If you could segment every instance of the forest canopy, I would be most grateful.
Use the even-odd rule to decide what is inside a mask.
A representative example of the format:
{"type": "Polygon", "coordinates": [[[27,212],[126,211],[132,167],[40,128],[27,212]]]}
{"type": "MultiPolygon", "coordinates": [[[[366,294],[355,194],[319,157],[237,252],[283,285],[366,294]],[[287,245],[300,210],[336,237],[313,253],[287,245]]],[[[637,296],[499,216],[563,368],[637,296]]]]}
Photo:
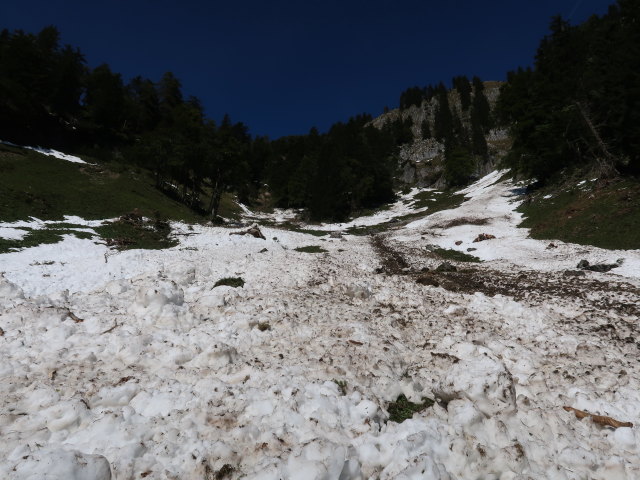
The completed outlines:
{"type": "Polygon", "coordinates": [[[567,168],[593,169],[604,175],[640,174],[640,3],[634,0],[619,0],[603,17],[594,16],[577,26],[557,17],[552,20],[549,34],[542,39],[532,67],[509,71],[494,112],[485,94],[485,85],[478,77],[454,76],[451,89],[443,84],[410,87],[400,94],[399,109],[380,123],[365,113],[335,124],[323,134],[313,127],[308,134],[280,138],[252,137],[245,123],[232,121],[228,114],[217,122],[207,116],[199,98],[184,95],[180,81],[170,70],[155,81],[138,75],[128,80],[105,64],[89,67],[81,50],[61,43],[59,31],[51,25],[36,34],[4,30],[0,32],[0,139],[20,144],[45,146],[150,170],[158,189],[216,220],[223,192],[234,192],[242,202],[249,203],[268,194],[271,205],[305,209],[312,220],[342,220],[362,210],[374,208],[394,199],[401,146],[420,140],[438,143],[444,152],[442,180],[448,187],[468,184],[479,164],[490,160],[487,138],[497,123],[510,129],[513,145],[506,162],[516,172],[548,182],[567,168]],[[414,126],[412,118],[422,119],[414,126]]]}
{"type": "Polygon", "coordinates": [[[634,0],[619,0],[605,15],[592,17],[582,24],[573,26],[559,16],[552,20],[549,34],[543,38],[537,51],[533,67],[510,72],[499,99],[498,110],[502,123],[510,127],[514,142],[508,165],[523,173],[547,182],[565,168],[581,168],[594,169],[604,175],[640,173],[640,29],[640,3],[634,0]]]}

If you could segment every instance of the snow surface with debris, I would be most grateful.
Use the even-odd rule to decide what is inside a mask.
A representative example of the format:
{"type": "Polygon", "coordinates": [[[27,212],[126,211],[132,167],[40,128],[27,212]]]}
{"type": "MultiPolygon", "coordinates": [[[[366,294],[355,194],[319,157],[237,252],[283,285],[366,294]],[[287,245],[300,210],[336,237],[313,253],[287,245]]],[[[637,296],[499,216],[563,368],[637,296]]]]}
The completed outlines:
{"type": "Polygon", "coordinates": [[[585,257],[594,262],[625,257],[624,265],[606,274],[587,272],[588,279],[604,291],[574,297],[519,298],[421,285],[413,274],[376,273],[383,261],[368,236],[320,237],[263,227],[266,240],[229,234],[230,229],[174,224],[181,245],[166,250],[113,252],[89,240],[66,236],[62,242],[0,255],[0,479],[197,479],[208,478],[303,479],[640,479],[640,380],[637,305],[640,285],[640,251],[615,252],[557,242],[558,248],[547,249],[549,242],[528,239],[526,230],[518,229],[518,188],[494,172],[464,191],[469,199],[456,209],[436,213],[385,234],[389,247],[405,254],[410,270],[439,263],[423,248],[428,243],[462,250],[474,246],[473,254],[487,261],[476,268],[486,277],[535,272],[555,278],[585,257]],[[387,407],[402,393],[416,403],[426,396],[438,402],[400,424],[388,420],[387,407]],[[564,405],[634,423],[634,427],[606,428],[589,419],[579,420],[564,405]],[[244,288],[213,287],[223,277],[243,277],[244,288]],[[467,218],[484,219],[486,223],[444,227],[448,221],[467,218]],[[328,253],[312,254],[295,251],[296,246],[321,245],[328,253]],[[497,238],[472,244],[478,233],[491,233],[497,238]]]}
{"type": "Polygon", "coordinates": [[[635,252],[600,249],[593,247],[570,244],[559,241],[542,241],[529,238],[527,229],[517,227],[522,221],[522,214],[514,210],[522,203],[523,188],[508,182],[498,182],[507,172],[503,170],[492,172],[472,185],[458,192],[464,194],[469,200],[457,208],[438,212],[408,224],[406,231],[401,231],[396,236],[397,240],[417,241],[414,230],[422,232],[420,240],[428,239],[431,244],[473,255],[483,260],[495,262],[509,268],[513,265],[523,268],[534,268],[538,270],[554,270],[575,268],[582,255],[592,263],[613,263],[620,258],[624,259],[623,265],[613,271],[613,274],[636,278],[640,277],[640,256],[635,252]],[[487,241],[473,242],[482,233],[489,233],[497,238],[487,241]],[[456,226],[447,227],[448,222],[463,219],[469,221],[456,226]],[[486,225],[475,225],[473,221],[486,220],[486,225]],[[550,242],[555,246],[553,253],[549,252],[550,242]],[[467,248],[475,249],[468,253],[467,248]]]}

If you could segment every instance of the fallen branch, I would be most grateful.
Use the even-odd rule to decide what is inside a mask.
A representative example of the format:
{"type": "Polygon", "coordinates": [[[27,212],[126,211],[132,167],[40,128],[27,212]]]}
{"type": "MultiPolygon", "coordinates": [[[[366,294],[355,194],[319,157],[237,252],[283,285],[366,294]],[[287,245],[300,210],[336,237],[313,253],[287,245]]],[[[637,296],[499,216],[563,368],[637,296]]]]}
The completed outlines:
{"type": "Polygon", "coordinates": [[[591,417],[594,423],[605,426],[610,426],[614,428],[625,427],[633,427],[633,423],[629,422],[621,422],[610,417],[606,416],[597,415],[591,414],[585,411],[580,410],[567,406],[563,406],[564,410],[575,413],[575,415],[578,419],[582,419],[587,417],[591,417]]]}
{"type": "Polygon", "coordinates": [[[118,324],[117,321],[114,320],[114,325],[110,328],[102,332],[101,331],[101,335],[112,332],[114,329],[122,325],[123,324],[118,324]]]}
{"type": "Polygon", "coordinates": [[[430,352],[431,356],[446,359],[452,361],[453,363],[457,363],[461,360],[459,358],[453,355],[446,353],[434,352],[430,352]]]}
{"type": "Polygon", "coordinates": [[[114,387],[121,385],[125,383],[134,378],[133,376],[125,376],[127,377],[122,377],[119,381],[114,384],[114,387]]]}
{"type": "Polygon", "coordinates": [[[69,310],[67,312],[68,317],[72,319],[75,323],[82,323],[84,320],[78,317],[73,313],[69,310]]]}

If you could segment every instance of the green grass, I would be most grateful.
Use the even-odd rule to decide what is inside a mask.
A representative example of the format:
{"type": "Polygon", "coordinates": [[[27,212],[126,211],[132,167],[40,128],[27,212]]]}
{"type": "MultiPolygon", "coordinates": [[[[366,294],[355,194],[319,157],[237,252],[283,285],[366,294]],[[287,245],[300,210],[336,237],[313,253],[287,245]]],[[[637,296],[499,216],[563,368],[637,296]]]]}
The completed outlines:
{"type": "Polygon", "coordinates": [[[309,245],[311,246],[298,247],[294,249],[296,251],[306,253],[325,253],[328,251],[317,245],[309,245]]]}
{"type": "Polygon", "coordinates": [[[338,387],[339,391],[340,391],[342,396],[345,396],[347,393],[347,383],[345,380],[341,380],[333,379],[333,381],[338,387]]]}
{"type": "Polygon", "coordinates": [[[21,239],[6,239],[0,238],[0,253],[6,253],[32,247],[43,244],[53,244],[62,241],[64,235],[72,235],[82,239],[93,239],[97,241],[99,237],[105,242],[118,250],[135,249],[162,249],[172,247],[178,244],[178,241],[170,237],[171,230],[166,223],[150,220],[136,225],[119,220],[112,222],[105,222],[100,226],[91,228],[95,233],[75,230],[79,228],[86,229],[86,226],[62,222],[48,224],[39,230],[28,227],[16,227],[29,232],[21,239]]]}
{"type": "Polygon", "coordinates": [[[464,194],[457,194],[451,190],[449,191],[443,191],[439,193],[436,191],[424,191],[417,194],[414,198],[414,203],[413,207],[417,209],[425,207],[428,207],[428,212],[431,213],[442,210],[454,208],[460,205],[464,200],[464,194]]]}
{"type": "Polygon", "coordinates": [[[243,211],[237,203],[235,195],[227,192],[222,194],[220,203],[219,208],[219,216],[229,219],[236,220],[240,219],[243,211]]]}
{"type": "Polygon", "coordinates": [[[385,211],[389,210],[393,205],[394,201],[386,204],[384,204],[374,208],[363,208],[359,210],[352,212],[351,217],[356,218],[356,217],[369,216],[385,211]]]}
{"type": "Polygon", "coordinates": [[[114,222],[105,222],[100,226],[93,229],[108,243],[112,243],[115,248],[119,250],[140,249],[163,249],[175,246],[180,242],[169,237],[170,230],[154,228],[153,220],[142,225],[135,225],[120,221],[114,222]]]}
{"type": "Polygon", "coordinates": [[[292,229],[294,232],[306,234],[318,237],[323,237],[329,235],[330,232],[322,230],[318,230],[302,228],[298,228],[296,229],[292,229]]]}
{"type": "Polygon", "coordinates": [[[389,420],[397,423],[401,423],[406,420],[412,418],[414,414],[432,406],[435,402],[432,400],[427,398],[423,398],[421,403],[417,404],[409,401],[402,393],[395,402],[391,402],[387,407],[387,411],[389,412],[389,420]]]}
{"type": "Polygon", "coordinates": [[[214,288],[220,286],[227,286],[235,288],[242,288],[245,283],[243,279],[239,277],[226,277],[219,280],[214,284],[214,288]]]}
{"type": "Polygon", "coordinates": [[[329,231],[306,228],[301,227],[293,223],[289,222],[278,223],[274,222],[261,222],[262,225],[266,225],[271,226],[275,228],[283,229],[289,231],[306,234],[318,237],[329,235],[329,231]]]}
{"type": "Polygon", "coordinates": [[[58,222],[54,223],[49,223],[47,224],[47,228],[54,229],[83,229],[92,228],[85,225],[76,224],[65,222],[58,222]]]}
{"type": "Polygon", "coordinates": [[[436,248],[431,251],[443,259],[452,260],[460,262],[471,262],[478,263],[482,261],[478,257],[461,252],[453,249],[436,248]]]}
{"type": "Polygon", "coordinates": [[[28,233],[21,239],[8,239],[0,238],[0,253],[7,253],[43,244],[52,244],[60,242],[64,235],[70,234],[79,238],[88,239],[93,237],[91,233],[58,228],[51,228],[33,229],[26,227],[20,227],[24,230],[28,230],[28,233]]]}
{"type": "Polygon", "coordinates": [[[530,202],[525,202],[517,209],[526,217],[519,226],[529,228],[531,237],[539,239],[557,239],[568,242],[594,246],[610,249],[640,249],[640,181],[629,179],[617,179],[606,182],[588,182],[580,188],[574,187],[557,191],[558,187],[549,187],[537,192],[530,202]],[[545,194],[553,194],[552,198],[544,199],[545,194]]]}
{"type": "Polygon", "coordinates": [[[171,199],[155,188],[153,176],[146,171],[112,163],[92,165],[76,164],[32,151],[0,144],[0,221],[24,220],[32,216],[44,220],[62,220],[65,215],[77,215],[86,219],[101,219],[117,217],[136,208],[145,216],[151,217],[154,211],[159,211],[162,216],[169,219],[197,222],[205,219],[184,205],[171,199]]]}

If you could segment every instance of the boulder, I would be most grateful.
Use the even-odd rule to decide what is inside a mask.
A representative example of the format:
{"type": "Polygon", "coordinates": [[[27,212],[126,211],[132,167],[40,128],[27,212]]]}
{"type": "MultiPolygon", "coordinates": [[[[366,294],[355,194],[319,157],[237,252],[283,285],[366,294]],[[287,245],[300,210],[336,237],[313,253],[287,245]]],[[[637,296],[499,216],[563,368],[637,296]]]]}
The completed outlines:
{"type": "Polygon", "coordinates": [[[582,270],[586,270],[598,272],[607,272],[622,265],[625,259],[619,258],[615,263],[609,264],[603,264],[605,263],[592,265],[585,258],[578,263],[577,268],[582,270]]]}
{"type": "Polygon", "coordinates": [[[473,243],[474,243],[497,238],[493,235],[485,233],[480,233],[473,241],[473,243]]]}
{"type": "Polygon", "coordinates": [[[230,235],[250,235],[256,238],[266,240],[266,239],[257,225],[253,225],[253,226],[246,230],[238,232],[231,232],[230,235]]]}

